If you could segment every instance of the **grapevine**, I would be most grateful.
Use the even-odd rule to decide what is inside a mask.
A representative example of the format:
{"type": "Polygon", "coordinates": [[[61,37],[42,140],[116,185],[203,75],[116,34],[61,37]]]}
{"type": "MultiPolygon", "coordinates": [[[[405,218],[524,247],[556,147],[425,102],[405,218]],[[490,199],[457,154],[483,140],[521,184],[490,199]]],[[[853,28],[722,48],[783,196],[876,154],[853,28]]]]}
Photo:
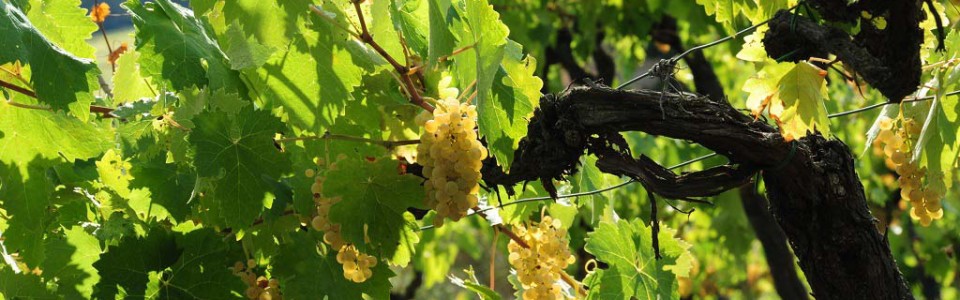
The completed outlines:
{"type": "Polygon", "coordinates": [[[806,1],[789,0],[604,1],[574,6],[575,1],[444,0],[204,1],[148,0],[0,0],[0,159],[0,299],[110,299],[128,297],[155,299],[366,299],[463,298],[465,291],[487,299],[629,299],[818,297],[910,298],[912,292],[933,299],[958,295],[953,259],[958,251],[956,189],[960,126],[960,35],[956,29],[960,16],[946,1],[806,1]],[[871,166],[851,155],[866,139],[881,162],[871,166]],[[768,119],[744,113],[759,107],[769,110],[768,119]],[[883,107],[879,121],[862,113],[883,107]],[[711,154],[666,167],[707,151],[711,154]],[[682,172],[673,169],[703,161],[682,172]],[[875,123],[864,140],[861,130],[875,123]],[[899,104],[900,116],[887,113],[899,104]]]}
{"type": "Polygon", "coordinates": [[[477,206],[479,202],[478,196],[482,162],[487,156],[487,149],[479,142],[476,130],[477,108],[467,103],[460,103],[457,98],[460,92],[457,88],[449,86],[453,78],[448,76],[441,79],[438,86],[439,96],[436,109],[431,113],[426,111],[417,116],[416,122],[424,128],[417,150],[419,163],[424,166],[423,173],[427,179],[423,186],[426,193],[425,205],[437,211],[438,215],[433,222],[436,227],[442,226],[444,219],[448,218],[455,222],[467,215],[469,209],[477,206]]]}

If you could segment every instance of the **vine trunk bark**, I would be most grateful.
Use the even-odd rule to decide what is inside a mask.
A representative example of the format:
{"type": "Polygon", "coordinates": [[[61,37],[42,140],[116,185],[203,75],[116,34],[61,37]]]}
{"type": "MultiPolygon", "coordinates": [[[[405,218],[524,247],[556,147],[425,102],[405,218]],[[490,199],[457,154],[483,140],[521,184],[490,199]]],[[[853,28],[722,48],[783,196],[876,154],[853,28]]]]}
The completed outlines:
{"type": "MultiPolygon", "coordinates": [[[[484,178],[488,183],[510,185],[523,181],[555,177],[572,172],[578,158],[585,150],[599,155],[598,164],[608,168],[622,163],[623,155],[609,155],[611,147],[623,150],[618,132],[637,131],[695,142],[729,158],[732,164],[741,164],[740,168],[731,168],[731,177],[746,169],[762,170],[772,213],[788,238],[812,289],[812,295],[820,299],[903,299],[912,297],[885,240],[875,226],[875,220],[868,209],[863,188],[858,178],[850,151],[842,142],[812,135],[790,143],[785,142],[777,130],[766,123],[743,114],[725,102],[714,101],[692,94],[662,93],[648,90],[624,91],[602,86],[573,88],[557,96],[542,99],[540,108],[528,127],[528,134],[515,154],[516,159],[508,174],[491,174],[493,168],[485,168],[484,178]]],[[[636,178],[660,172],[656,170],[635,170],[639,166],[649,163],[639,161],[615,172],[636,178]]],[[[696,173],[677,176],[678,181],[699,177],[696,173]]]]}

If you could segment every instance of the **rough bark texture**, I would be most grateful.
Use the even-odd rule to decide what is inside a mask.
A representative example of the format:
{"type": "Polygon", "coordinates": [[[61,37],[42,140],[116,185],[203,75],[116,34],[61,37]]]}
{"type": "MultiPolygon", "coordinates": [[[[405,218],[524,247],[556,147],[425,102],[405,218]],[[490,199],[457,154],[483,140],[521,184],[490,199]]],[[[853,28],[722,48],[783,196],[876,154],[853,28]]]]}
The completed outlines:
{"type": "MultiPolygon", "coordinates": [[[[556,97],[547,97],[542,100],[540,109],[531,121],[527,138],[522,141],[509,174],[498,174],[490,168],[484,168],[485,183],[511,185],[523,181],[555,177],[572,172],[579,156],[588,151],[598,154],[601,160],[615,159],[620,163],[626,163],[623,156],[602,152],[603,148],[623,150],[618,133],[625,131],[638,131],[693,141],[724,155],[742,168],[731,169],[725,178],[737,179],[735,170],[763,169],[772,212],[789,239],[810,284],[814,296],[823,299],[903,299],[911,296],[883,237],[876,229],[855,170],[849,149],[841,142],[815,135],[802,138],[792,145],[784,142],[776,129],[741,113],[726,103],[709,101],[703,97],[691,94],[682,95],[645,90],[622,91],[600,86],[573,88],[556,97]]],[[[686,177],[716,176],[714,169],[686,177]]],[[[626,175],[641,176],[643,172],[627,173],[632,166],[619,168],[626,175]]]]}
{"type": "Polygon", "coordinates": [[[864,80],[892,101],[899,102],[906,96],[915,91],[920,83],[921,67],[919,51],[924,38],[918,24],[921,19],[919,7],[909,1],[892,1],[900,4],[891,4],[887,28],[883,30],[876,29],[869,20],[863,20],[861,32],[853,39],[844,31],[828,25],[820,25],[808,18],[785,11],[778,12],[769,24],[769,29],[763,40],[764,47],[771,58],[789,61],[805,60],[811,57],[826,58],[826,53],[832,53],[862,76],[864,80]]]}
{"type": "Polygon", "coordinates": [[[754,186],[744,186],[740,191],[742,205],[750,223],[763,247],[766,260],[771,273],[776,290],[782,299],[793,299],[800,300],[809,298],[806,290],[796,271],[792,254],[789,249],[787,238],[774,217],[769,211],[767,199],[757,193],[754,186]]]}

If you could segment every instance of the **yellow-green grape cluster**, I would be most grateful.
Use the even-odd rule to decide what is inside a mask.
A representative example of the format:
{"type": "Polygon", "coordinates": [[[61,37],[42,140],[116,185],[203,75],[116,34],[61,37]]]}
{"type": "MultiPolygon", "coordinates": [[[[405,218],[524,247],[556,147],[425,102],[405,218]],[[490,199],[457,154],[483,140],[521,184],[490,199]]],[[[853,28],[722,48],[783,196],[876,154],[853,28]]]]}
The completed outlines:
{"type": "MultiPolygon", "coordinates": [[[[339,197],[331,198],[323,197],[322,194],[325,177],[311,169],[305,171],[306,176],[315,178],[313,186],[311,187],[316,208],[316,214],[310,221],[311,227],[315,230],[324,232],[323,242],[330,245],[331,249],[335,249],[338,251],[337,260],[343,267],[344,273],[344,277],[354,282],[360,283],[363,282],[372,276],[372,272],[371,268],[377,264],[377,258],[359,252],[354,245],[347,244],[341,234],[341,225],[330,221],[329,216],[330,210],[332,206],[342,199],[339,197]]],[[[336,169],[336,163],[330,163],[329,169],[336,169]]],[[[324,163],[320,160],[317,165],[322,168],[324,163]]]]}
{"type": "Polygon", "coordinates": [[[246,286],[245,295],[248,299],[269,300],[282,300],[282,295],[279,288],[279,284],[278,280],[272,278],[268,280],[265,276],[257,276],[253,270],[256,266],[256,262],[251,258],[245,265],[243,262],[236,262],[232,269],[234,275],[240,277],[246,286]]]}
{"type": "Polygon", "coordinates": [[[895,170],[899,176],[898,180],[901,190],[901,197],[911,203],[910,215],[913,219],[917,220],[924,226],[928,226],[933,220],[940,219],[943,213],[940,201],[945,194],[946,189],[941,174],[928,174],[926,167],[919,167],[917,162],[911,161],[914,146],[922,130],[922,126],[911,118],[905,118],[901,116],[899,120],[900,126],[896,126],[898,121],[882,116],[879,125],[880,131],[877,137],[877,143],[882,145],[882,149],[887,166],[895,170]],[[927,184],[923,183],[925,176],[927,184]]]}
{"type": "Polygon", "coordinates": [[[339,249],[346,244],[340,234],[340,224],[330,222],[329,217],[329,212],[332,205],[340,201],[340,198],[331,198],[315,197],[314,199],[316,206],[317,214],[311,221],[311,225],[315,230],[324,232],[324,242],[331,246],[334,249],[339,249]]]}
{"type": "Polygon", "coordinates": [[[344,245],[337,254],[337,261],[343,265],[344,277],[354,282],[359,283],[364,282],[372,276],[372,272],[371,268],[377,265],[377,260],[375,257],[359,252],[354,245],[344,245]]]}
{"type": "Polygon", "coordinates": [[[570,252],[568,245],[567,231],[561,228],[561,222],[548,216],[544,216],[540,223],[532,225],[528,228],[518,227],[515,232],[530,248],[526,248],[512,240],[508,245],[509,254],[508,261],[516,269],[518,278],[524,289],[523,299],[558,299],[563,298],[562,287],[557,283],[561,278],[561,274],[567,266],[575,262],[575,258],[570,252]]]}
{"type": "Polygon", "coordinates": [[[457,100],[458,90],[449,86],[451,78],[446,76],[439,84],[440,96],[436,108],[432,114],[428,112],[421,113],[415,121],[424,128],[417,150],[417,160],[424,167],[423,174],[427,179],[425,186],[426,195],[425,204],[438,212],[433,222],[435,226],[442,226],[445,218],[457,221],[466,215],[469,209],[477,206],[479,202],[478,196],[482,162],[487,156],[487,149],[479,142],[476,130],[477,111],[475,106],[467,103],[461,103],[457,100]]]}

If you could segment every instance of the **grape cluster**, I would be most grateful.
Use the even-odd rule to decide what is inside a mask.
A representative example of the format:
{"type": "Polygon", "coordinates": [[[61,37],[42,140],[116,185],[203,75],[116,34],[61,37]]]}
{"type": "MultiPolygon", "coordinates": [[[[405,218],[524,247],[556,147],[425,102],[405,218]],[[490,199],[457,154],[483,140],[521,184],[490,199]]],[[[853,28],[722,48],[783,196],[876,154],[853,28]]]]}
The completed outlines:
{"type": "MultiPolygon", "coordinates": [[[[329,220],[329,215],[331,207],[342,199],[339,197],[331,198],[323,197],[323,184],[325,177],[319,172],[312,169],[308,169],[303,173],[308,177],[314,177],[314,182],[311,188],[313,194],[316,210],[316,214],[310,221],[311,227],[315,230],[324,232],[323,242],[327,244],[333,249],[338,250],[337,261],[342,265],[344,273],[344,277],[354,282],[359,283],[364,282],[372,276],[372,267],[376,266],[377,258],[360,252],[354,245],[346,243],[341,234],[341,228],[340,224],[334,223],[329,220]]],[[[324,168],[323,160],[318,160],[318,167],[324,168]]],[[[329,169],[336,169],[336,162],[330,164],[329,169]]]]}
{"type": "Polygon", "coordinates": [[[245,295],[248,299],[267,300],[282,300],[282,296],[279,287],[279,283],[277,279],[268,279],[263,276],[257,276],[253,270],[256,266],[256,262],[252,259],[249,259],[246,264],[240,261],[236,262],[232,269],[234,275],[240,277],[246,286],[245,295]]]}
{"type": "Polygon", "coordinates": [[[946,189],[943,179],[943,174],[939,172],[930,172],[924,167],[919,167],[918,163],[912,160],[914,146],[922,130],[922,126],[913,119],[900,116],[897,120],[886,117],[881,117],[879,124],[880,131],[876,140],[878,145],[882,145],[882,151],[885,157],[885,164],[896,171],[899,176],[898,180],[901,190],[901,197],[911,203],[910,215],[913,219],[917,220],[924,226],[928,226],[933,220],[940,219],[944,213],[940,202],[944,196],[946,189]],[[926,184],[923,183],[926,177],[926,184]]]}
{"type": "Polygon", "coordinates": [[[509,254],[508,261],[516,269],[518,278],[524,289],[523,299],[557,299],[562,298],[562,287],[557,283],[561,278],[561,274],[567,266],[575,262],[575,257],[570,253],[566,229],[561,229],[561,222],[546,215],[539,223],[533,225],[528,228],[518,227],[515,232],[530,248],[525,247],[512,240],[508,245],[509,254]]]}
{"type": "Polygon", "coordinates": [[[417,116],[416,123],[425,128],[417,149],[417,160],[424,167],[423,174],[427,179],[424,185],[426,194],[425,204],[439,213],[433,222],[436,227],[442,226],[445,218],[457,221],[466,215],[469,209],[477,206],[479,202],[478,194],[481,175],[482,162],[487,156],[487,149],[481,144],[475,131],[477,115],[476,107],[467,103],[460,103],[457,98],[460,90],[449,86],[452,79],[446,76],[439,84],[440,98],[433,113],[424,112],[417,116]]]}
{"type": "Polygon", "coordinates": [[[341,248],[337,255],[337,261],[343,265],[344,276],[351,281],[358,283],[364,282],[372,276],[372,272],[371,268],[377,265],[377,260],[375,257],[361,253],[352,245],[346,245],[341,248]]]}

